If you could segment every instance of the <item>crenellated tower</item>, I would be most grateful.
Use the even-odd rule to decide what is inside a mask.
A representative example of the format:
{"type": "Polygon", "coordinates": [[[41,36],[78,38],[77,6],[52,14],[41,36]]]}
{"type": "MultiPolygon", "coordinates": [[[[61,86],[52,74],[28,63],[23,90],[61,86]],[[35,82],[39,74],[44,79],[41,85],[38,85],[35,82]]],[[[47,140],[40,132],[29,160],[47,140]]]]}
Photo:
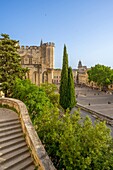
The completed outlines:
{"type": "Polygon", "coordinates": [[[28,67],[30,71],[29,72],[27,76],[32,82],[38,85],[45,82],[52,82],[52,71],[54,68],[54,47],[55,47],[54,43],[48,42],[50,43],[43,43],[41,39],[40,46],[21,46],[19,50],[18,51],[21,57],[21,63],[23,67],[28,67]]]}
{"type": "Polygon", "coordinates": [[[55,47],[54,43],[48,42],[50,43],[41,43],[40,48],[41,55],[41,59],[42,65],[47,66],[45,67],[49,68],[53,69],[54,67],[54,47],[55,47]]]}

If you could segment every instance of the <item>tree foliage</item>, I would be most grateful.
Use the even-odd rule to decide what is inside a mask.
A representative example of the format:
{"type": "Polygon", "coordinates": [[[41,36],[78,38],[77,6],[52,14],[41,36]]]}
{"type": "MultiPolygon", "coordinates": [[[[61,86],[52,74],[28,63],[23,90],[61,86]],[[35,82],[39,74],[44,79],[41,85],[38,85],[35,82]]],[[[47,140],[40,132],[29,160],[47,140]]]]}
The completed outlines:
{"type": "Polygon", "coordinates": [[[68,69],[68,106],[67,106],[70,110],[76,105],[75,94],[74,82],[73,77],[72,69],[70,66],[68,69]]]}
{"type": "Polygon", "coordinates": [[[99,86],[104,87],[108,87],[108,85],[112,84],[113,78],[113,71],[110,67],[98,64],[93,67],[91,67],[91,68],[88,72],[88,77],[89,81],[93,81],[97,83],[99,86]]]}
{"type": "Polygon", "coordinates": [[[57,87],[55,84],[43,83],[42,85],[41,83],[41,88],[45,91],[47,96],[50,100],[51,103],[59,107],[59,95],[57,87]]]}
{"type": "Polygon", "coordinates": [[[29,112],[32,119],[33,121],[36,116],[37,118],[37,114],[43,114],[44,109],[45,110],[51,112],[53,108],[53,104],[51,103],[49,98],[48,98],[46,93],[43,88],[39,87],[34,84],[32,84],[30,80],[26,79],[26,80],[17,79],[16,78],[15,83],[13,87],[13,92],[12,97],[19,99],[25,103],[27,107],[29,112]]]}
{"type": "Polygon", "coordinates": [[[14,83],[15,78],[17,77],[22,78],[24,77],[26,72],[27,72],[27,69],[22,68],[21,65],[20,61],[21,61],[20,57],[17,52],[18,45],[18,41],[10,39],[9,35],[5,34],[1,34],[0,43],[0,83],[2,83],[2,90],[5,94],[5,96],[9,96],[12,92],[12,88],[14,83]]]}
{"type": "Polygon", "coordinates": [[[67,94],[68,96],[68,56],[67,52],[66,45],[64,45],[63,59],[62,70],[61,75],[60,90],[60,105],[65,109],[67,109],[68,99],[67,94]]]}
{"type": "Polygon", "coordinates": [[[65,44],[64,46],[63,61],[61,76],[60,89],[60,104],[65,111],[68,107],[71,110],[75,105],[76,104],[75,95],[74,82],[73,78],[72,69],[71,67],[68,67],[68,56],[65,44]]]}
{"type": "Polygon", "coordinates": [[[55,112],[56,113],[52,116],[49,112],[48,114],[44,114],[43,117],[37,118],[35,123],[36,127],[36,129],[41,139],[53,162],[57,169],[76,170],[92,170],[96,169],[101,170],[112,169],[113,167],[113,144],[112,139],[110,136],[109,130],[106,126],[104,122],[99,123],[95,123],[94,127],[91,121],[87,116],[85,120],[84,119],[83,125],[79,123],[80,119],[79,113],[77,112],[70,116],[71,115],[67,112],[64,116],[59,119],[59,115],[55,112]]]}
{"type": "Polygon", "coordinates": [[[53,105],[47,95],[49,93],[48,88],[45,84],[44,88],[38,87],[30,82],[29,80],[20,80],[16,80],[13,95],[15,97],[22,100],[26,104],[33,122],[35,128],[39,136],[56,168],[60,170],[64,169],[65,170],[109,170],[113,169],[113,141],[110,135],[110,130],[106,127],[105,122],[96,122],[93,126],[89,116],[82,120],[81,119],[79,111],[77,111],[73,114],[69,114],[69,110],[68,109],[64,115],[60,116],[58,108],[53,105]],[[45,92],[44,90],[45,87],[45,92]]]}

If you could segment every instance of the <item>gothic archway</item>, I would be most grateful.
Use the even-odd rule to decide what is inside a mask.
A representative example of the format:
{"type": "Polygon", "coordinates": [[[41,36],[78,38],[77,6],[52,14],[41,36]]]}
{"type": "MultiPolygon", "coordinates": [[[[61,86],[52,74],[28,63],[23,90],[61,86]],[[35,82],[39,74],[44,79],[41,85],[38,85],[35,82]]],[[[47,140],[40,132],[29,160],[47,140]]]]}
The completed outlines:
{"type": "Polygon", "coordinates": [[[37,85],[38,85],[38,72],[34,71],[32,77],[32,82],[37,85]]]}
{"type": "Polygon", "coordinates": [[[47,71],[44,71],[42,75],[42,83],[44,83],[48,82],[48,75],[47,71]]]}

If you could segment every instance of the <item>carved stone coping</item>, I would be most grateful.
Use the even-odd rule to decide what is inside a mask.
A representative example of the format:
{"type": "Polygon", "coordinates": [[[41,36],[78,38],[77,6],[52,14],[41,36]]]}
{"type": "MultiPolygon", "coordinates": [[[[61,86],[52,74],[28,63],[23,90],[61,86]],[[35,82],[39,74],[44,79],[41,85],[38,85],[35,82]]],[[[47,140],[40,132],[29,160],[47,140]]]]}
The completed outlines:
{"type": "Polygon", "coordinates": [[[23,131],[23,132],[25,135],[26,141],[31,151],[31,153],[34,159],[36,167],[37,166],[38,166],[38,170],[56,170],[56,168],[54,167],[52,162],[47,154],[47,153],[44,148],[44,147],[41,142],[33,126],[28,113],[27,109],[25,105],[22,101],[16,99],[8,98],[0,98],[0,104],[4,105],[8,105],[8,106],[16,109],[16,110],[19,114],[20,119],[23,131]]]}

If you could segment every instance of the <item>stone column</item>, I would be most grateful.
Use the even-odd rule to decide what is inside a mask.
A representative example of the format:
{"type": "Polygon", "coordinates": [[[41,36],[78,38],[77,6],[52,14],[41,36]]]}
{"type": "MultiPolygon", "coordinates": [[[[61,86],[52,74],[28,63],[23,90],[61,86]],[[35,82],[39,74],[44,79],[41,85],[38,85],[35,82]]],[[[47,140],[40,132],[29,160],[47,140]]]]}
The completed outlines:
{"type": "Polygon", "coordinates": [[[38,86],[39,84],[39,87],[42,82],[42,77],[41,79],[42,71],[42,67],[39,63],[38,68],[38,86]]]}

